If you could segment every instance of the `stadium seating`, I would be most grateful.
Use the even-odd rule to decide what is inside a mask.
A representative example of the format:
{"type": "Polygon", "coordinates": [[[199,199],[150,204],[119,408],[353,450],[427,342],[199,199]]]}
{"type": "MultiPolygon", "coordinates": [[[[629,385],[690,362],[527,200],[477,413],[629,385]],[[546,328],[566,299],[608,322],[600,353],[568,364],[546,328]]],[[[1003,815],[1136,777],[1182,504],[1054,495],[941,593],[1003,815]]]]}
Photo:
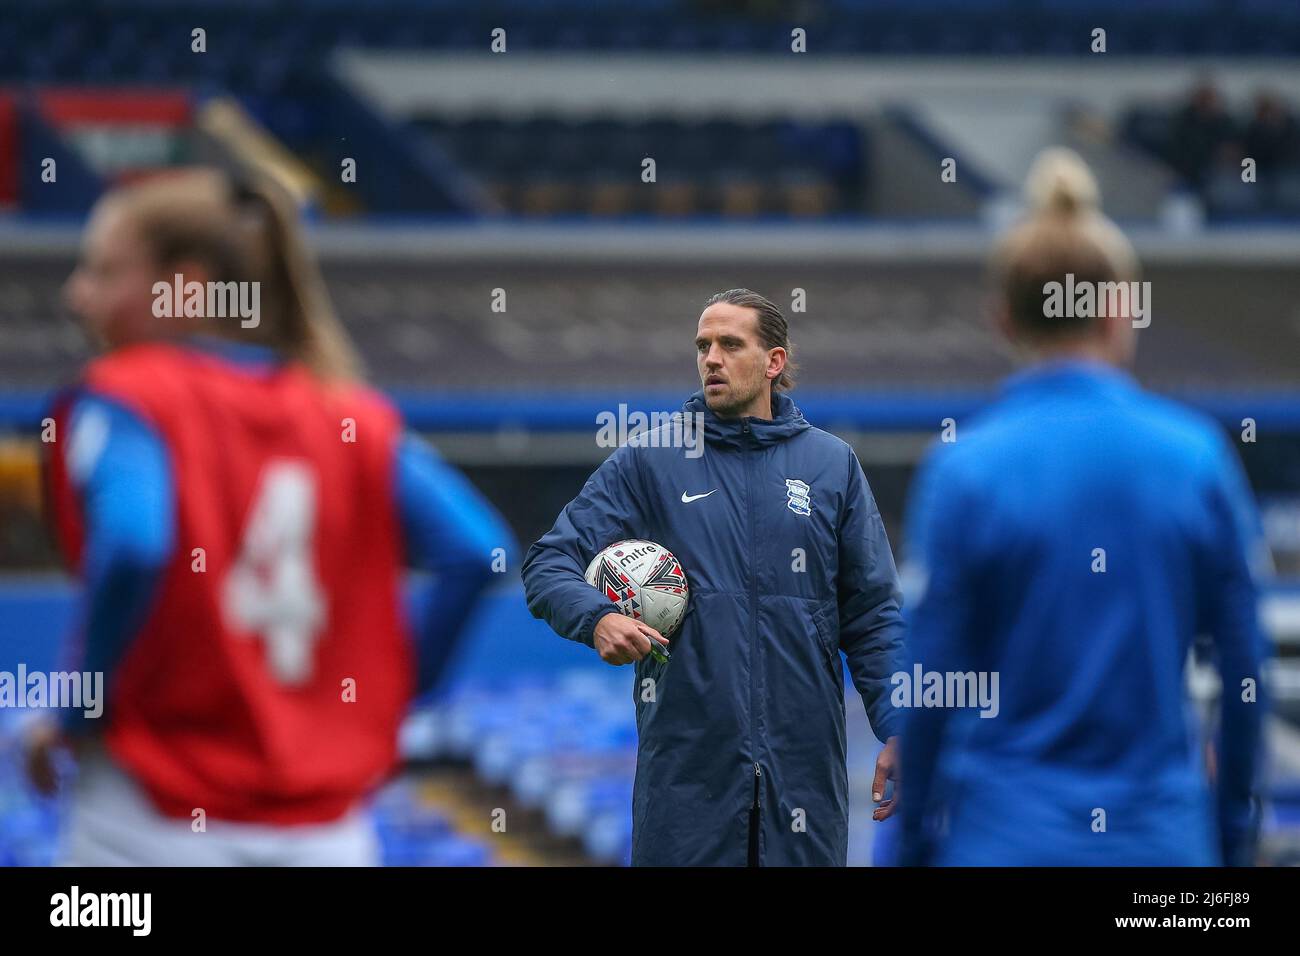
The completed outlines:
{"type": "MultiPolygon", "coordinates": [[[[418,117],[423,137],[358,98],[335,74],[334,57],[341,50],[486,52],[494,28],[506,29],[511,52],[745,53],[789,57],[791,28],[804,29],[818,54],[940,56],[1084,56],[1099,12],[1080,0],[886,0],[835,0],[798,8],[798,15],[748,11],[743,4],[650,0],[611,6],[570,0],[537,4],[511,0],[474,6],[390,0],[364,6],[312,0],[218,4],[201,0],[124,0],[92,6],[70,0],[11,0],[0,23],[0,85],[168,87],[237,97],[252,116],[327,181],[337,181],[340,144],[363,170],[385,169],[385,176],[361,175],[345,199],[325,203],[329,212],[457,217],[506,213],[529,218],[819,218],[871,215],[871,153],[860,117],[752,122],[719,115],[692,124],[668,117],[567,119],[553,114],[515,120],[479,114],[468,121],[437,115],[418,117]],[[635,173],[645,155],[657,159],[659,189],[636,189],[635,173]],[[191,50],[191,30],[206,30],[205,50],[191,50]]],[[[1263,0],[1233,5],[1220,0],[1160,0],[1140,5],[1106,1],[1103,10],[1109,53],[1123,55],[1222,54],[1270,57],[1300,50],[1300,16],[1287,0],[1263,0]]],[[[1300,159],[1292,158],[1257,188],[1244,189],[1231,171],[1206,168],[1193,185],[1214,219],[1300,216],[1300,159]]],[[[1168,139],[1169,109],[1138,104],[1123,126],[1129,140],[1174,169],[1183,170],[1183,151],[1168,139]]],[[[89,171],[80,171],[81,190],[21,190],[28,211],[81,211],[98,190],[89,171]]],[[[58,138],[31,109],[26,110],[22,170],[40,169],[30,158],[58,154],[58,138]]],[[[979,177],[973,164],[962,183],[979,177]]]]}
{"type": "Polygon", "coordinates": [[[159,80],[196,67],[188,49],[191,28],[207,29],[211,46],[198,69],[209,80],[258,86],[277,82],[295,63],[286,51],[304,60],[322,60],[340,44],[398,48],[465,49],[485,47],[494,28],[505,27],[511,50],[607,50],[789,52],[791,28],[804,27],[811,47],[835,52],[940,55],[1084,55],[1099,13],[1104,15],[1114,52],[1129,54],[1211,53],[1280,55],[1296,50],[1300,18],[1288,0],[1265,0],[1236,4],[1218,0],[1157,0],[1141,4],[1071,0],[840,0],[799,8],[799,12],[747,17],[725,4],[674,0],[635,0],[614,6],[571,0],[556,2],[486,2],[467,13],[463,4],[394,0],[366,4],[307,1],[214,3],[209,0],[119,0],[90,7],[75,0],[10,3],[0,27],[0,68],[39,80],[159,80]]]}
{"type": "Polygon", "coordinates": [[[859,128],[849,121],[809,124],[784,121],[749,124],[723,118],[694,124],[650,117],[633,123],[607,118],[573,122],[540,116],[517,122],[479,117],[457,122],[431,116],[419,125],[466,170],[489,184],[504,210],[521,214],[613,216],[635,214],[722,215],[737,219],[765,215],[798,217],[861,212],[864,153],[859,128]],[[685,191],[677,205],[665,200],[665,190],[634,189],[645,156],[656,159],[657,180],[685,191]]]}

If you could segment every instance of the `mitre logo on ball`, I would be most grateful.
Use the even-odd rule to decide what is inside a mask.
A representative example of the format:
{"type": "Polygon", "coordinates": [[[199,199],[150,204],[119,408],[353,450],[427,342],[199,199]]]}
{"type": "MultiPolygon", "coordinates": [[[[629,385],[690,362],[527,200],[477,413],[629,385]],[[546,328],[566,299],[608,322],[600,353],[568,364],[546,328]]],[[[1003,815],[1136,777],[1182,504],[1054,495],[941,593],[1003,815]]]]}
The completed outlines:
{"type": "Polygon", "coordinates": [[[684,570],[675,556],[661,545],[647,540],[631,539],[614,543],[597,554],[586,569],[585,578],[590,585],[600,590],[625,615],[646,624],[668,637],[678,629],[688,606],[689,588],[684,570]]]}

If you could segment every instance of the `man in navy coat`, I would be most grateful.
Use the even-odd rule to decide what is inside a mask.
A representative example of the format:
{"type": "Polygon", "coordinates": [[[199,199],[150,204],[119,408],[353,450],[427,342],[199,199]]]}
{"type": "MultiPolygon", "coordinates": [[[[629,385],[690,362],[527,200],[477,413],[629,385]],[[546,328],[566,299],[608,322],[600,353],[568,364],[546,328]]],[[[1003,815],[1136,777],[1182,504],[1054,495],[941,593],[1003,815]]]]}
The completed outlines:
{"type": "Polygon", "coordinates": [[[894,812],[884,786],[896,773],[899,715],[890,703],[891,677],[903,663],[903,630],[897,574],[880,514],[857,459],[847,443],[810,425],[785,393],[793,384],[787,323],[775,304],[746,289],[713,295],[700,318],[695,342],[702,389],[686,401],[679,424],[702,423],[704,449],[673,446],[669,426],[623,445],[605,461],[526,558],[522,571],[529,608],[563,637],[590,645],[610,664],[636,663],[635,697],[639,744],[633,803],[633,865],[845,865],[847,856],[848,798],[842,651],[877,737],[884,741],[872,786],[877,821],[894,812]],[[646,624],[624,616],[582,576],[587,565],[605,547],[627,537],[654,540],[678,556],[690,584],[690,606],[666,663],[649,654],[651,642],[669,643],[646,624]]]}

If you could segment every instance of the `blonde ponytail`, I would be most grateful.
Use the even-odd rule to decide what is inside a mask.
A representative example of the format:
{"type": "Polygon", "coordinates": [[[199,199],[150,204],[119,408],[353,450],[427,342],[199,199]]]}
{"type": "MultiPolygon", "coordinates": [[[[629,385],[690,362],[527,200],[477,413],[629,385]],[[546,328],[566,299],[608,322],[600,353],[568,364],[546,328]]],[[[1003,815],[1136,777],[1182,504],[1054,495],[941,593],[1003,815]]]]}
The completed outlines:
{"type": "Polygon", "coordinates": [[[346,332],[334,311],[322,274],[302,235],[296,208],[288,192],[265,177],[236,179],[232,187],[233,197],[238,206],[253,212],[253,230],[261,233],[263,267],[278,295],[280,312],[275,344],[306,365],[322,378],[345,381],[361,377],[361,363],[346,332]]]}
{"type": "Polygon", "coordinates": [[[169,268],[191,260],[202,264],[216,282],[257,281],[260,289],[261,316],[256,328],[209,318],[203,332],[272,347],[288,358],[302,362],[322,379],[347,381],[361,376],[360,362],[347,334],[334,312],[321,272],[302,235],[295,204],[287,191],[270,179],[256,174],[232,178],[212,169],[189,169],[134,183],[111,193],[105,202],[121,206],[160,266],[169,268]]]}

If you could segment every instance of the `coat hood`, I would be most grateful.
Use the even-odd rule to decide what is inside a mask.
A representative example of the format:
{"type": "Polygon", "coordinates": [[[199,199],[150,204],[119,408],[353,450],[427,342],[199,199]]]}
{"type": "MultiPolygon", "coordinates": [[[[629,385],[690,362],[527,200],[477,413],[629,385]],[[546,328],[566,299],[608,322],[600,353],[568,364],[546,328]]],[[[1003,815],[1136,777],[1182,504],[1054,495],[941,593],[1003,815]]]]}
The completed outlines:
{"type": "Polygon", "coordinates": [[[788,395],[778,392],[773,397],[773,418],[768,420],[750,416],[735,418],[720,418],[708,407],[702,390],[692,395],[683,405],[683,412],[689,415],[699,414],[703,416],[705,439],[709,443],[722,446],[741,447],[746,439],[746,427],[757,445],[764,446],[783,441],[812,427],[788,395]]]}

